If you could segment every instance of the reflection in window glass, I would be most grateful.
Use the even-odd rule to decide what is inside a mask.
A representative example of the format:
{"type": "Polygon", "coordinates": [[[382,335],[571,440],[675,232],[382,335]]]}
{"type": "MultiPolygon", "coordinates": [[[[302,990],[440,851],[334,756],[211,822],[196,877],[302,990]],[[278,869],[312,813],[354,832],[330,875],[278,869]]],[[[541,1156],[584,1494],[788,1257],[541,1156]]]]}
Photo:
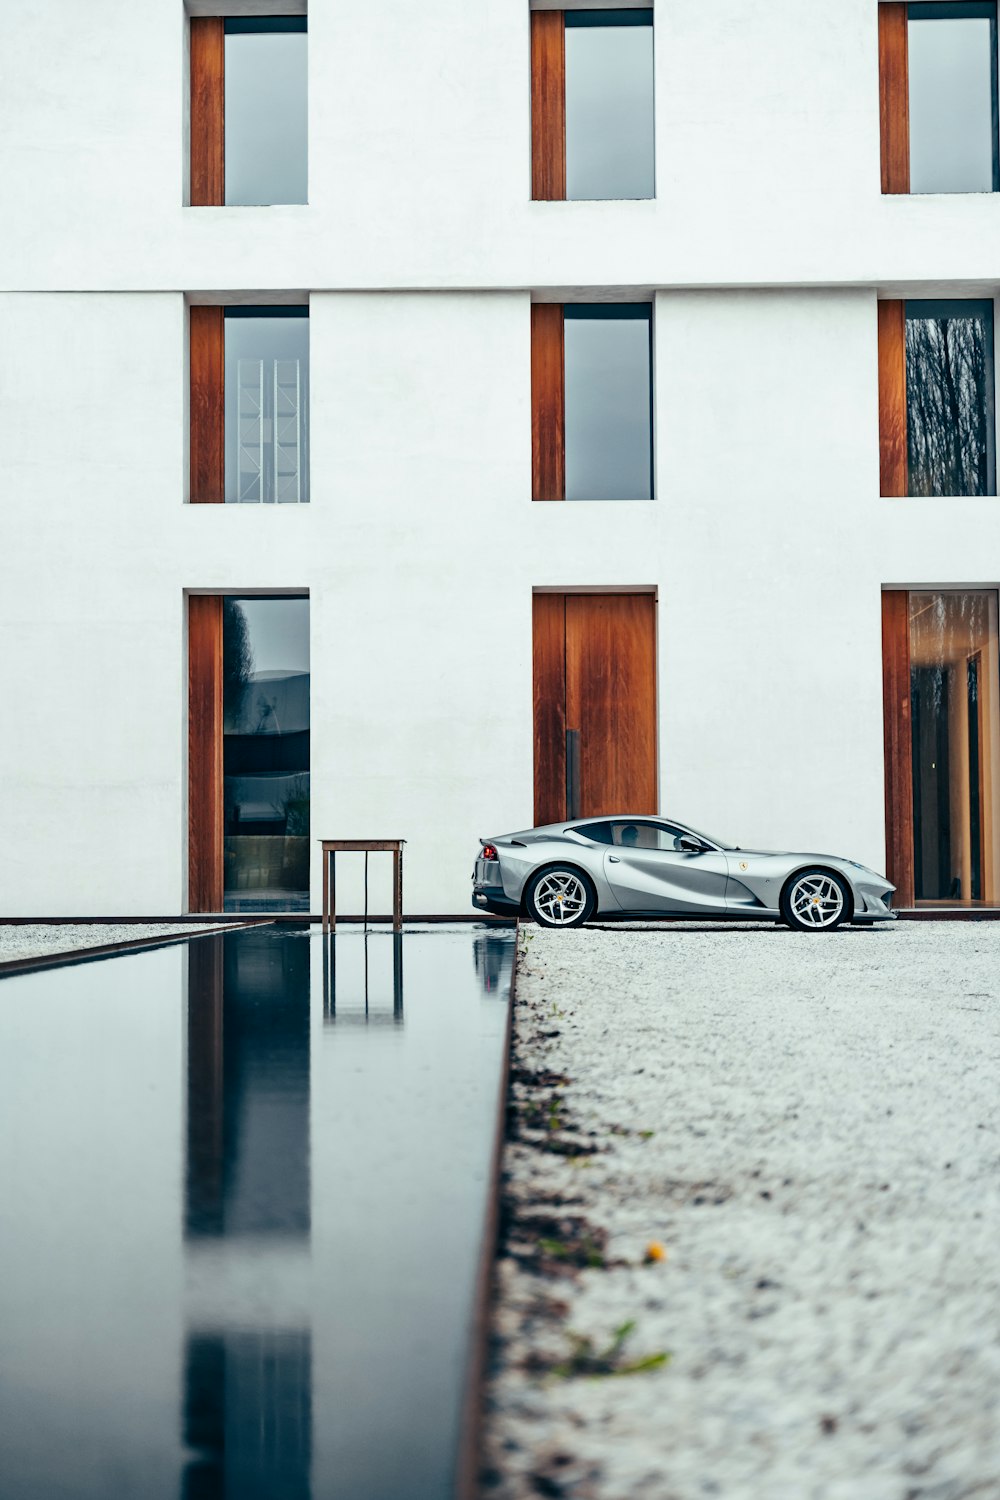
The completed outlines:
{"type": "Polygon", "coordinates": [[[649,10],[569,11],[565,12],[566,195],[568,199],[638,199],[654,197],[653,11],[649,10]]]}
{"type": "Polygon", "coordinates": [[[919,903],[997,902],[1000,867],[1000,725],[997,596],[993,591],[910,592],[909,605],[915,894],[919,903]]]}
{"type": "Polygon", "coordinates": [[[223,617],[224,771],[224,886],[225,910],[309,911],[310,710],[309,601],[303,598],[251,598],[226,596],[223,617]]]}
{"type": "Polygon", "coordinates": [[[306,204],[307,200],[307,41],[305,18],[225,21],[225,204],[232,205],[306,204]]]}
{"type": "Polygon", "coordinates": [[[308,373],[309,325],[306,307],[273,308],[249,307],[225,309],[225,499],[231,502],[294,503],[308,501],[308,373]]]}
{"type": "Polygon", "coordinates": [[[908,48],[910,154],[910,191],[914,193],[955,192],[990,192],[1000,185],[997,181],[996,70],[996,8],[994,4],[948,4],[909,5],[908,48]]]}
{"type": "Polygon", "coordinates": [[[652,499],[651,324],[651,304],[574,304],[565,306],[565,492],[567,500],[652,499]]]}
{"type": "Polygon", "coordinates": [[[911,301],[906,302],[906,373],[909,494],[917,496],[995,495],[995,450],[993,311],[990,301],[911,301]]]}

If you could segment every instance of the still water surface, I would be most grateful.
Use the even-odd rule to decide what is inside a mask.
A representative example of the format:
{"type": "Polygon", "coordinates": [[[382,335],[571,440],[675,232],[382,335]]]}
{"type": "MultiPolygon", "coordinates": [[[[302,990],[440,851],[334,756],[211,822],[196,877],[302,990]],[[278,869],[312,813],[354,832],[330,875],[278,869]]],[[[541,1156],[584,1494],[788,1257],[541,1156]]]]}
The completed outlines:
{"type": "Polygon", "coordinates": [[[451,1494],[475,1275],[487,1199],[514,944],[511,930],[462,927],[363,932],[349,928],[326,940],[314,929],[258,929],[2,981],[0,994],[0,1496],[27,1500],[222,1500],[441,1500],[451,1494]]]}

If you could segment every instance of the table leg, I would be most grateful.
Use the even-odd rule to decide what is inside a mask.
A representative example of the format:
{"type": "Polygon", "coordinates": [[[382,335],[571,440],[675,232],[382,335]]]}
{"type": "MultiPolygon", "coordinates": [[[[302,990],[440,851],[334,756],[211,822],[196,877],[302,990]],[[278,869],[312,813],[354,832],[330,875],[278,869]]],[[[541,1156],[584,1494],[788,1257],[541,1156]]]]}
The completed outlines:
{"type": "Polygon", "coordinates": [[[393,851],[393,927],[395,931],[402,931],[402,849],[398,848],[393,851]]]}
{"type": "Polygon", "coordinates": [[[336,869],[335,864],[336,852],[332,850],[330,852],[330,931],[335,930],[336,924],[336,869]]]}
{"type": "Polygon", "coordinates": [[[323,849],[322,860],[322,930],[325,934],[329,927],[329,851],[323,849]]]}

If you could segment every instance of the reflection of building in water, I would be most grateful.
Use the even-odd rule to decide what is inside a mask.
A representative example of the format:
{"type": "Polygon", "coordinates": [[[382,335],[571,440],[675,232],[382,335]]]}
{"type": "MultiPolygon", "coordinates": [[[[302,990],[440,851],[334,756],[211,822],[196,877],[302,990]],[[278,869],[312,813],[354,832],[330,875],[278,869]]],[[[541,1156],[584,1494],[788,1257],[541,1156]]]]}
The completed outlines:
{"type": "Polygon", "coordinates": [[[329,1024],[398,1025],[403,1024],[403,933],[371,932],[345,936],[338,950],[338,936],[334,931],[324,939],[323,962],[324,1019],[329,1024]]]}
{"type": "Polygon", "coordinates": [[[485,991],[491,994],[495,993],[506,1001],[508,995],[514,960],[515,946],[511,931],[507,930],[497,933],[489,933],[475,937],[473,946],[475,969],[485,991]]]}
{"type": "Polygon", "coordinates": [[[180,1500],[308,1500],[311,1493],[311,1337],[309,1331],[198,1331],[189,1331],[186,1342],[182,1440],[195,1454],[185,1467],[180,1500]]]}
{"type": "Polygon", "coordinates": [[[260,929],[192,941],[188,963],[187,1167],[185,1201],[185,1233],[189,1308],[182,1410],[183,1441],[193,1453],[183,1475],[182,1500],[260,1500],[273,1496],[294,1500],[310,1495],[311,1441],[311,1328],[288,1324],[288,1288],[296,1278],[310,1236],[310,1111],[309,945],[260,929]],[[266,1305],[239,1299],[247,1268],[266,1260],[269,1294],[266,1305]]]}

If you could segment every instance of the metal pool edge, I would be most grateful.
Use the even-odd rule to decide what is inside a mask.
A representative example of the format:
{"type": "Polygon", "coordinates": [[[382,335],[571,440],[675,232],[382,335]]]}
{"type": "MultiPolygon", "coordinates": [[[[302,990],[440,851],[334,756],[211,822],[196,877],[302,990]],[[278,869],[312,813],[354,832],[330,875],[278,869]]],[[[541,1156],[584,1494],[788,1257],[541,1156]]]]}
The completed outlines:
{"type": "Polygon", "coordinates": [[[506,1135],[521,920],[515,922],[514,953],[500,1075],[498,1083],[493,1144],[490,1163],[487,1207],[482,1229],[468,1347],[454,1490],[455,1500],[477,1500],[484,1410],[485,1379],[492,1322],[494,1274],[499,1235],[501,1174],[506,1135]]]}

